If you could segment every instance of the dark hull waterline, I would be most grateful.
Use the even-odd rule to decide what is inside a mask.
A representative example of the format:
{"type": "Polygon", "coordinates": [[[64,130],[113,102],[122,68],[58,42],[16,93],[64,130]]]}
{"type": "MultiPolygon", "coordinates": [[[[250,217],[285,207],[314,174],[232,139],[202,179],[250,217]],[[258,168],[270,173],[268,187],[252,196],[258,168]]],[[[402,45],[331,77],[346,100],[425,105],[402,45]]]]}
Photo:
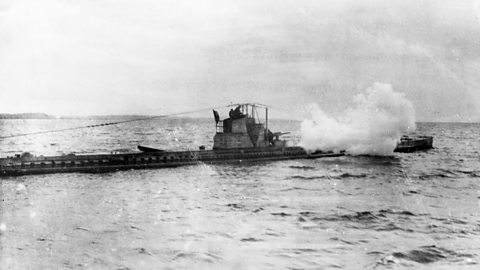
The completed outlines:
{"type": "Polygon", "coordinates": [[[268,161],[296,159],[310,159],[326,157],[334,157],[343,156],[345,153],[321,152],[307,153],[303,148],[297,147],[287,147],[283,148],[267,148],[216,150],[182,151],[159,151],[116,154],[90,155],[71,155],[42,157],[20,157],[3,159],[0,168],[0,176],[16,176],[34,174],[65,173],[97,173],[136,169],[153,169],[175,167],[191,165],[202,163],[211,164],[268,161]]]}
{"type": "MultiPolygon", "coordinates": [[[[312,153],[307,153],[302,147],[286,147],[278,148],[272,147],[244,149],[212,150],[184,151],[166,151],[149,147],[139,146],[142,152],[113,154],[87,155],[70,155],[42,157],[35,157],[31,156],[0,159],[0,177],[36,174],[65,173],[98,173],[137,169],[155,169],[193,165],[201,163],[210,164],[285,160],[294,159],[313,159],[325,157],[336,157],[345,155],[345,152],[335,153],[330,151],[326,152],[319,151],[312,153]]],[[[394,152],[411,152],[432,149],[432,137],[423,137],[421,138],[412,138],[401,140],[394,152]]]]}

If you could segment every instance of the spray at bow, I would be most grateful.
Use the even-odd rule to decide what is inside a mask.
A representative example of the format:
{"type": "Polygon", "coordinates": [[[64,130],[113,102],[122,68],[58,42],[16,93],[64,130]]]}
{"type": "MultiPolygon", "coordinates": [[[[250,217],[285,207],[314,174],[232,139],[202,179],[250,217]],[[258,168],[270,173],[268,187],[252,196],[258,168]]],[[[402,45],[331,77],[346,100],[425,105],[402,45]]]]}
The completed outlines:
{"type": "Polygon", "coordinates": [[[395,92],[389,84],[375,83],[372,87],[368,88],[364,93],[355,96],[353,108],[347,109],[343,114],[336,117],[327,115],[317,104],[310,104],[309,109],[312,118],[302,122],[301,128],[302,138],[301,145],[306,149],[310,151],[321,150],[331,150],[336,151],[345,150],[347,153],[356,155],[359,154],[388,155],[392,154],[402,134],[415,129],[415,113],[412,103],[401,93],[395,92]]]}

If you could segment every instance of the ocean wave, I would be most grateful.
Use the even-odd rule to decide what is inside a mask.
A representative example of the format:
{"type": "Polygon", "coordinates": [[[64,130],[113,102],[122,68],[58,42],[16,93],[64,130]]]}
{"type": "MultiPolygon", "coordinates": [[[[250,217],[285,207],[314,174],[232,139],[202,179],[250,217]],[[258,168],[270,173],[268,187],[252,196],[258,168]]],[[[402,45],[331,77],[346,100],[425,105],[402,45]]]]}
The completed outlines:
{"type": "Polygon", "coordinates": [[[197,260],[209,263],[213,263],[217,261],[222,260],[221,256],[218,255],[211,252],[187,252],[181,251],[183,252],[179,252],[173,256],[172,261],[182,260],[193,261],[197,260]]]}
{"type": "Polygon", "coordinates": [[[294,187],[296,186],[288,188],[283,189],[279,190],[282,192],[299,191],[303,190],[304,191],[318,191],[318,190],[310,188],[294,187]]]}
{"type": "Polygon", "coordinates": [[[262,239],[260,239],[252,237],[246,237],[248,238],[243,238],[239,241],[246,242],[256,242],[265,241],[262,239]]]}
{"type": "Polygon", "coordinates": [[[423,180],[439,178],[465,178],[480,177],[480,170],[466,168],[454,169],[437,168],[433,168],[432,170],[427,172],[423,172],[413,177],[416,177],[423,180]]]}
{"type": "Polygon", "coordinates": [[[420,264],[429,264],[434,263],[440,261],[445,261],[453,263],[456,265],[462,264],[469,265],[475,265],[478,263],[471,258],[475,257],[471,254],[456,252],[455,251],[433,245],[429,245],[427,246],[422,246],[416,249],[404,252],[394,252],[390,254],[386,254],[382,252],[378,251],[373,251],[366,253],[370,255],[381,256],[377,261],[375,268],[379,266],[379,265],[383,265],[388,267],[395,264],[401,264],[403,260],[420,264]]]}
{"type": "Polygon", "coordinates": [[[332,176],[332,178],[363,178],[367,177],[367,174],[362,173],[358,174],[348,173],[343,173],[341,174],[336,176],[332,176]]]}
{"type": "Polygon", "coordinates": [[[412,250],[405,252],[395,252],[391,254],[396,258],[413,261],[415,262],[424,264],[431,263],[441,260],[455,259],[460,257],[463,258],[471,258],[474,256],[470,254],[460,253],[444,248],[435,246],[434,244],[429,246],[423,246],[417,249],[412,250]]]}
{"type": "Polygon", "coordinates": [[[480,225],[474,222],[469,222],[469,221],[456,218],[431,217],[432,222],[427,225],[428,233],[446,235],[458,234],[459,235],[476,235],[480,233],[480,225]]]}
{"type": "Polygon", "coordinates": [[[424,173],[419,175],[418,178],[422,180],[434,179],[439,178],[456,178],[459,176],[453,172],[432,172],[430,173],[424,173]]]}
{"type": "Polygon", "coordinates": [[[227,204],[226,206],[231,208],[232,210],[235,209],[242,210],[240,209],[245,209],[246,207],[245,205],[234,203],[229,203],[231,204],[227,204]]]}
{"type": "Polygon", "coordinates": [[[329,179],[335,179],[354,178],[363,178],[367,177],[367,174],[363,173],[356,174],[347,172],[343,172],[345,173],[336,174],[318,175],[307,176],[301,175],[295,175],[287,177],[287,179],[291,179],[308,180],[329,179]]]}
{"type": "Polygon", "coordinates": [[[330,178],[326,175],[314,176],[306,176],[298,175],[295,175],[287,177],[287,179],[293,179],[308,180],[312,180],[321,179],[330,178]]]}
{"type": "Polygon", "coordinates": [[[462,175],[469,177],[480,177],[480,170],[468,169],[457,169],[453,171],[457,173],[458,174],[462,175]]]}
{"type": "Polygon", "coordinates": [[[412,232],[415,230],[409,227],[412,218],[418,215],[409,211],[398,211],[390,209],[383,209],[375,212],[371,211],[364,211],[347,214],[336,214],[324,216],[317,216],[310,212],[301,212],[300,215],[308,218],[314,222],[320,223],[325,221],[330,222],[341,222],[345,227],[360,229],[369,229],[379,231],[394,231],[396,230],[408,232],[412,232]]]}
{"type": "Polygon", "coordinates": [[[283,212],[280,212],[276,213],[270,213],[272,214],[270,215],[283,217],[292,216],[292,214],[290,214],[283,212]]]}
{"type": "Polygon", "coordinates": [[[306,165],[304,166],[292,165],[288,167],[293,169],[308,170],[314,170],[317,168],[310,166],[306,166],[306,165]]]}

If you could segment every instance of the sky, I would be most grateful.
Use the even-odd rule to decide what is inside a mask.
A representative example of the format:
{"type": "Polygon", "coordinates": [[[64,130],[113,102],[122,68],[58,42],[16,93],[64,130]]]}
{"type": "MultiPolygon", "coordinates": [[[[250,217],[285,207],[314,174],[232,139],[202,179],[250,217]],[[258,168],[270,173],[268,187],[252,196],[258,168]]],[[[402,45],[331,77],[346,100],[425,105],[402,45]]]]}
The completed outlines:
{"type": "Polygon", "coordinates": [[[190,1],[128,0],[0,0],[0,113],[42,112],[57,115],[146,114],[157,115],[242,102],[256,102],[270,105],[279,117],[301,118],[307,105],[315,103],[333,116],[351,107],[354,97],[377,82],[389,84],[413,103],[417,121],[480,121],[480,1],[374,0],[357,1],[353,0],[246,0],[238,1],[220,0],[190,1]]]}

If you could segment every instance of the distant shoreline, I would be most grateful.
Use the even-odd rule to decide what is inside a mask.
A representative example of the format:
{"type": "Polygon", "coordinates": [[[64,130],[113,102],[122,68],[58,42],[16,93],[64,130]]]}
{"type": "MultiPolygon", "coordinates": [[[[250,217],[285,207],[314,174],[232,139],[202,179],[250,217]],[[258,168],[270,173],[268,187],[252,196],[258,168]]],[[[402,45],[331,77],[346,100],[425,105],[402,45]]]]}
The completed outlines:
{"type": "Polygon", "coordinates": [[[44,113],[21,113],[19,114],[0,114],[0,119],[54,119],[55,117],[48,115],[44,113]]]}
{"type": "MultiPolygon", "coordinates": [[[[62,119],[66,120],[70,119],[75,120],[75,119],[82,120],[127,120],[140,119],[152,117],[159,117],[161,116],[147,115],[97,115],[75,116],[59,116],[49,115],[45,113],[22,113],[14,114],[0,113],[0,120],[6,120],[13,119],[11,120],[20,119],[62,119]]],[[[415,123],[466,123],[464,124],[473,123],[480,123],[479,121],[450,121],[446,120],[442,121],[432,121],[420,120],[415,123]]],[[[182,117],[176,116],[172,117],[164,117],[167,118],[176,118],[203,119],[203,118],[207,119],[210,117],[194,117],[184,116],[182,117]]],[[[275,118],[270,119],[273,120],[301,121],[303,120],[275,118]]]]}
{"type": "Polygon", "coordinates": [[[0,119],[132,119],[143,118],[154,117],[156,116],[144,115],[99,115],[77,116],[58,116],[50,115],[43,113],[20,113],[18,114],[0,114],[0,119]]]}

